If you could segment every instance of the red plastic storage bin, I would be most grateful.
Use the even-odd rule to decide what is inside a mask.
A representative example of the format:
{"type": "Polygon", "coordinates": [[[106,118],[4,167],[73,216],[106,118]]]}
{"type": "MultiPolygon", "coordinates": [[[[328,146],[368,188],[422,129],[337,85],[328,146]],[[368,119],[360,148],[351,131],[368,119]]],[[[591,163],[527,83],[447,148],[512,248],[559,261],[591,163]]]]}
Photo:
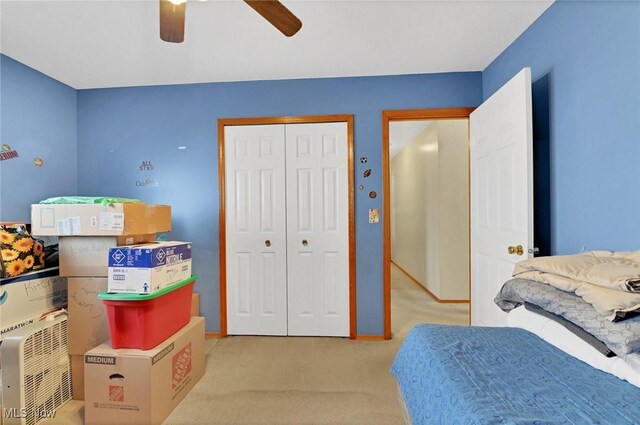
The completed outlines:
{"type": "Polygon", "coordinates": [[[134,348],[146,350],[156,346],[182,328],[189,322],[191,314],[191,304],[193,288],[197,275],[190,278],[149,294],[111,293],[105,291],[98,293],[98,298],[103,301],[107,315],[112,348],[134,348]]]}

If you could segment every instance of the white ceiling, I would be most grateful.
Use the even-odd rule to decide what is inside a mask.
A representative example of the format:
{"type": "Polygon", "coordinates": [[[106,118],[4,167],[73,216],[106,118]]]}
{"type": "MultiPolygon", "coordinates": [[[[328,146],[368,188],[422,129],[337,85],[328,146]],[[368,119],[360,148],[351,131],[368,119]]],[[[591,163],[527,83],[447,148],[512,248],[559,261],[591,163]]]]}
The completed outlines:
{"type": "Polygon", "coordinates": [[[331,1],[283,0],[284,4],[304,22],[301,31],[292,38],[286,38],[241,1],[188,1],[187,8],[185,43],[171,44],[160,41],[158,33],[158,0],[83,0],[57,1],[1,0],[1,52],[77,89],[106,87],[206,82],[405,74],[462,71],[481,71],[549,7],[552,1],[365,1],[331,1]]]}

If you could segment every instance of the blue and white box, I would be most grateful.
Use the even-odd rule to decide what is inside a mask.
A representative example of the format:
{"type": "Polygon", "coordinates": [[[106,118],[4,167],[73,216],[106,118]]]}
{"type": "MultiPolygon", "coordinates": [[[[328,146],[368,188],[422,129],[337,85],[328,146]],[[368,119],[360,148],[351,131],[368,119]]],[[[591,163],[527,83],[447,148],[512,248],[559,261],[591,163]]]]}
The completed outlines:
{"type": "Polygon", "coordinates": [[[191,243],[171,241],[173,242],[156,242],[137,245],[112,247],[109,251],[108,266],[108,277],[107,288],[109,292],[148,294],[190,277],[192,269],[191,264],[191,243]]]}

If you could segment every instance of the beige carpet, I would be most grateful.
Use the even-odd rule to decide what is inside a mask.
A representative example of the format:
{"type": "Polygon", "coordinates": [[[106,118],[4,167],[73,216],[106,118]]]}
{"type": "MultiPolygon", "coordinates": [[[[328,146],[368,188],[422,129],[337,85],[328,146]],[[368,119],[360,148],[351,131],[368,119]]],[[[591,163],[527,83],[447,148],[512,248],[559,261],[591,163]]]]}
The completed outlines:
{"type": "MultiPolygon", "coordinates": [[[[393,339],[389,341],[355,341],[339,338],[293,337],[233,337],[207,341],[206,374],[164,423],[173,425],[210,424],[373,424],[390,425],[402,423],[402,414],[397,401],[395,382],[388,371],[399,346],[411,327],[417,323],[468,324],[468,304],[437,304],[396,268],[392,266],[392,321],[393,339]]],[[[42,423],[47,425],[82,424],[82,403],[72,402],[60,409],[56,418],[42,423]]]]}

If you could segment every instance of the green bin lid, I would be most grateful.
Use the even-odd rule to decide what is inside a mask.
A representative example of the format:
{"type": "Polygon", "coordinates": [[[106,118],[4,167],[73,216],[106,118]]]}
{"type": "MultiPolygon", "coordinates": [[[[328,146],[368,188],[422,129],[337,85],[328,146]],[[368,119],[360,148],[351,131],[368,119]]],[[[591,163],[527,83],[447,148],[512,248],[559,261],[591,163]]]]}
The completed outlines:
{"type": "Polygon", "coordinates": [[[177,282],[157,291],[148,294],[126,293],[117,293],[102,291],[98,293],[97,298],[102,300],[121,301],[141,301],[153,299],[161,296],[197,280],[198,275],[192,275],[190,278],[177,282]]]}

